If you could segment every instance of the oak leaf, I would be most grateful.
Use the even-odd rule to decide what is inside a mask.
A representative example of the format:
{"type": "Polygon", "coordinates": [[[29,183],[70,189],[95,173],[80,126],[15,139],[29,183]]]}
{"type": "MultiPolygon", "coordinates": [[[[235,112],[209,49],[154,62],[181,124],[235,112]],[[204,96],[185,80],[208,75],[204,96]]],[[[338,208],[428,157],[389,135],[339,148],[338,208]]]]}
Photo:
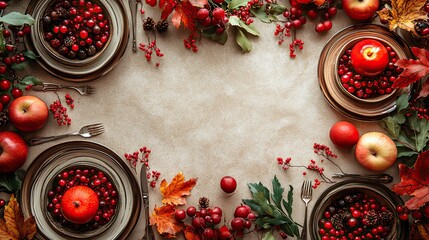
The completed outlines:
{"type": "Polygon", "coordinates": [[[403,88],[419,80],[429,73],[429,51],[421,48],[414,47],[410,48],[417,59],[416,60],[412,59],[401,59],[396,62],[395,65],[403,69],[403,71],[394,82],[393,87],[396,88],[403,88]]]}
{"type": "Polygon", "coordinates": [[[193,188],[197,184],[197,179],[192,178],[187,181],[186,182],[184,176],[180,171],[172,180],[169,185],[166,180],[162,180],[160,186],[160,190],[163,196],[162,203],[169,205],[184,205],[187,203],[185,197],[190,195],[193,188]]]}
{"type": "Polygon", "coordinates": [[[156,225],[157,229],[158,232],[162,235],[167,238],[176,238],[176,234],[180,232],[184,229],[184,225],[182,221],[178,221],[175,217],[174,215],[175,211],[175,207],[172,205],[164,205],[161,207],[155,207],[153,212],[150,218],[150,224],[152,225],[156,225]]]}
{"type": "Polygon", "coordinates": [[[385,8],[377,12],[382,20],[388,21],[390,30],[391,31],[395,30],[398,27],[411,32],[416,33],[414,27],[414,22],[417,20],[424,20],[428,18],[426,12],[421,9],[425,4],[427,0],[391,0],[391,9],[385,8]]]}
{"type": "Polygon", "coordinates": [[[33,216],[24,221],[24,216],[16,199],[13,194],[10,198],[8,205],[4,208],[4,220],[0,220],[0,239],[22,240],[27,239],[32,239],[36,233],[36,226],[35,221],[33,216]]]}
{"type": "Polygon", "coordinates": [[[411,210],[416,210],[427,202],[429,202],[429,150],[428,150],[419,154],[419,155],[413,168],[409,168],[403,164],[399,164],[399,170],[401,181],[400,183],[396,184],[392,187],[392,191],[399,195],[409,195],[411,198],[404,205],[411,210]]]}

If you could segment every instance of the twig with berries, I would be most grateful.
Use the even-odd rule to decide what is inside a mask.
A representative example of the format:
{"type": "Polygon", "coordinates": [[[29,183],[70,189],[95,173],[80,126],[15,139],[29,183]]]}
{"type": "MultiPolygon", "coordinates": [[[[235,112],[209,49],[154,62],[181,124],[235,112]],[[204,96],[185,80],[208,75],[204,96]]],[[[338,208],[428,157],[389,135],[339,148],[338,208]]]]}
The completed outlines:
{"type": "MultiPolygon", "coordinates": [[[[67,112],[67,108],[63,105],[59,96],[58,93],[54,92],[58,98],[58,99],[53,102],[49,107],[50,112],[52,113],[54,118],[56,119],[58,126],[66,126],[71,125],[72,121],[67,112]]],[[[66,103],[72,110],[74,107],[74,100],[68,93],[65,95],[66,103]]]]}
{"type": "Polygon", "coordinates": [[[150,187],[155,188],[158,180],[161,174],[160,172],[153,170],[150,169],[149,162],[149,158],[151,151],[151,150],[144,146],[139,149],[139,150],[134,152],[130,154],[126,153],[124,155],[125,158],[128,162],[136,175],[137,173],[137,166],[139,163],[142,167],[146,168],[146,176],[147,178],[150,182],[150,187]]]}
{"type": "MultiPolygon", "coordinates": [[[[324,168],[317,165],[315,160],[311,159],[309,164],[307,166],[303,165],[292,165],[291,162],[292,159],[289,157],[284,159],[280,157],[277,158],[277,163],[282,166],[283,170],[287,170],[292,167],[299,168],[304,168],[309,171],[314,171],[318,173],[323,180],[320,180],[316,178],[312,187],[315,189],[320,185],[322,181],[328,183],[333,183],[335,182],[324,174],[324,168]]],[[[332,152],[328,146],[322,144],[314,143],[313,148],[315,153],[323,157],[320,161],[322,163],[327,160],[336,166],[340,170],[342,174],[346,175],[346,174],[337,163],[332,160],[337,158],[337,155],[332,152]]],[[[303,171],[303,175],[307,175],[307,171],[303,171]]]]}

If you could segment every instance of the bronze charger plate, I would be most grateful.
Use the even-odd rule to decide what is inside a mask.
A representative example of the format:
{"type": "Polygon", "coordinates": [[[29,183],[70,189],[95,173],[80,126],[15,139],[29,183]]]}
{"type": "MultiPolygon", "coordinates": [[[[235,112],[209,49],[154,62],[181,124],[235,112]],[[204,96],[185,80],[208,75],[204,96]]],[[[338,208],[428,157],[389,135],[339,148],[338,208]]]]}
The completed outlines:
{"type": "Polygon", "coordinates": [[[93,0],[93,2],[102,6],[110,23],[110,36],[108,42],[101,51],[93,56],[82,60],[74,59],[69,59],[61,55],[51,48],[48,43],[44,40],[43,28],[41,20],[45,12],[55,1],[51,0],[31,0],[25,12],[29,14],[37,21],[33,27],[31,34],[24,39],[27,48],[32,51],[38,56],[37,61],[39,65],[51,74],[61,79],[73,82],[80,82],[92,80],[100,77],[106,74],[115,67],[123,56],[127,46],[130,34],[129,21],[127,11],[123,1],[119,0],[93,0]]]}
{"type": "Polygon", "coordinates": [[[348,27],[340,31],[329,40],[322,51],[320,55],[318,66],[318,79],[320,87],[325,98],[328,102],[335,110],[344,115],[353,119],[365,121],[377,121],[389,115],[396,107],[395,101],[401,94],[410,92],[410,88],[398,89],[391,94],[379,98],[371,99],[358,99],[345,91],[338,81],[337,64],[339,57],[351,46],[358,41],[369,38],[377,40],[392,47],[393,50],[397,53],[398,59],[405,58],[411,58],[412,54],[407,44],[401,37],[382,26],[371,24],[364,24],[362,25],[356,25],[348,27]]]}
{"type": "Polygon", "coordinates": [[[141,210],[141,195],[137,181],[129,167],[118,155],[108,148],[97,143],[86,141],[73,141],[59,144],[49,148],[36,157],[29,167],[24,177],[22,186],[21,205],[25,218],[34,215],[38,229],[35,239],[95,239],[99,240],[116,239],[126,239],[131,232],[138,221],[141,210]],[[114,216],[109,223],[91,231],[81,232],[77,232],[63,227],[57,222],[53,220],[47,209],[48,199],[47,194],[56,176],[65,169],[72,167],[83,167],[81,166],[96,168],[103,171],[111,180],[118,192],[118,202],[114,216]]]}

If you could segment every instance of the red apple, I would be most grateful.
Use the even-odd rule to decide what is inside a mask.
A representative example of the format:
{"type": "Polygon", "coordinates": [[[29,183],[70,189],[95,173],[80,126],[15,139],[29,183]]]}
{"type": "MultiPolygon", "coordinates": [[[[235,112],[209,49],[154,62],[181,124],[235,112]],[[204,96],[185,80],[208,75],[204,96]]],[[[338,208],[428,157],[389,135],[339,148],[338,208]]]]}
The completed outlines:
{"type": "Polygon", "coordinates": [[[28,147],[22,137],[16,133],[9,131],[0,132],[0,174],[13,172],[19,169],[24,163],[27,157],[28,153],[28,147]]]}
{"type": "Polygon", "coordinates": [[[99,206],[99,202],[98,197],[96,192],[90,188],[86,186],[74,186],[66,191],[63,196],[61,200],[61,212],[65,218],[69,221],[73,223],[80,224],[84,224],[88,222],[95,217],[98,211],[99,206]]]}
{"type": "Polygon", "coordinates": [[[388,54],[387,50],[382,43],[376,40],[372,39],[364,39],[355,44],[352,49],[351,56],[351,62],[353,67],[356,72],[362,75],[367,76],[375,76],[379,74],[384,71],[389,62],[388,54]]]}
{"type": "Polygon", "coordinates": [[[376,171],[385,171],[395,163],[397,156],[397,150],[396,145],[391,138],[383,133],[379,132],[369,132],[364,134],[360,137],[355,149],[355,156],[358,162],[365,168],[369,170],[376,171]]]}
{"type": "Polygon", "coordinates": [[[34,96],[23,96],[13,100],[9,107],[9,115],[11,123],[19,130],[27,132],[34,131],[39,129],[43,127],[47,121],[49,112],[47,105],[40,99],[34,96]]]}
{"type": "Polygon", "coordinates": [[[342,6],[347,15],[352,19],[361,21],[362,20],[367,20],[373,17],[376,11],[378,10],[379,6],[379,0],[342,0],[342,6]]]}

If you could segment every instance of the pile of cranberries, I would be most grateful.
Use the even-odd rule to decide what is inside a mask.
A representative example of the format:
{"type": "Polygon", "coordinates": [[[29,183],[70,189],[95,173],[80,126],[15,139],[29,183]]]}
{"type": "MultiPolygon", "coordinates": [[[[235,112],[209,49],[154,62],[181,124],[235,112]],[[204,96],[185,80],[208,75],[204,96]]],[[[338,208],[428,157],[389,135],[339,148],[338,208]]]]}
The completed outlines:
{"type": "Polygon", "coordinates": [[[358,74],[354,71],[353,66],[351,61],[351,57],[352,47],[346,50],[343,55],[339,57],[338,63],[338,67],[337,72],[340,78],[341,82],[343,88],[351,94],[359,98],[364,99],[374,98],[383,95],[392,93],[394,89],[392,87],[393,83],[404,69],[394,66],[398,59],[397,53],[389,46],[385,46],[388,52],[389,58],[389,62],[386,68],[383,72],[376,76],[371,77],[358,74]]]}
{"type": "Polygon", "coordinates": [[[83,168],[74,168],[66,169],[59,173],[54,180],[52,187],[47,193],[48,201],[47,209],[55,221],[56,221],[64,227],[78,231],[85,231],[97,229],[99,227],[108,223],[114,217],[118,200],[118,193],[108,176],[103,171],[93,168],[81,167],[83,168]],[[61,203],[62,197],[66,191],[75,186],[85,186],[89,187],[97,193],[99,202],[99,208],[97,214],[88,222],[84,224],[75,224],[65,219],[61,212],[61,203]]]}
{"type": "Polygon", "coordinates": [[[198,210],[193,206],[189,206],[186,210],[182,209],[177,209],[175,212],[175,218],[179,221],[185,221],[187,217],[191,219],[191,224],[195,232],[199,235],[200,239],[209,240],[222,239],[220,240],[233,239],[236,237],[241,237],[244,235],[244,231],[251,229],[253,225],[252,221],[256,220],[256,215],[251,210],[249,206],[245,205],[237,206],[234,212],[234,218],[230,222],[229,226],[220,223],[224,222],[223,217],[223,210],[219,207],[214,207],[212,208],[200,205],[198,210]],[[222,225],[219,228],[218,225],[222,225]]]}
{"type": "Polygon", "coordinates": [[[319,228],[318,232],[322,240],[341,239],[339,240],[353,239],[357,240],[364,239],[386,239],[389,235],[393,226],[394,214],[390,209],[374,197],[368,195],[361,192],[355,192],[352,194],[347,194],[334,200],[324,211],[322,216],[318,223],[319,228]]]}
{"type": "Polygon", "coordinates": [[[110,25],[104,9],[99,5],[89,0],[56,0],[51,7],[44,14],[41,20],[42,22],[45,40],[49,42],[50,46],[62,55],[70,59],[84,59],[94,55],[106,46],[110,36],[110,25]]]}

